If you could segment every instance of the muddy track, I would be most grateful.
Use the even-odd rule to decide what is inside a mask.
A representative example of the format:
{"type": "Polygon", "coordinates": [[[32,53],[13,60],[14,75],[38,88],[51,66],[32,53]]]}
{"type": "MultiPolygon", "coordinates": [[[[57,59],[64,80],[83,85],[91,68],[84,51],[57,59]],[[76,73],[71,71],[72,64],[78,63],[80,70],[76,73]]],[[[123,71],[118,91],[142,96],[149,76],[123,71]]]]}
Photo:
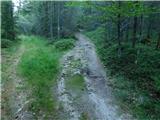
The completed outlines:
{"type": "Polygon", "coordinates": [[[65,55],[62,61],[62,71],[59,79],[58,80],[58,84],[57,88],[58,96],[59,101],[62,103],[63,109],[64,110],[62,114],[65,114],[65,119],[72,120],[79,120],[82,114],[86,113],[89,120],[128,120],[132,119],[133,120],[131,116],[127,113],[123,113],[115,103],[115,100],[112,94],[111,89],[107,84],[107,77],[105,73],[105,71],[98,57],[97,56],[94,44],[91,43],[89,39],[85,36],[79,33],[78,33],[74,36],[76,36],[77,40],[75,48],[73,49],[65,55]],[[85,92],[82,93],[78,99],[74,100],[76,95],[71,92],[67,90],[65,83],[67,79],[66,75],[67,76],[68,76],[76,74],[82,74],[85,80],[86,88],[85,92]],[[79,60],[82,66],[78,67],[72,66],[71,64],[74,60],[79,60]]]}

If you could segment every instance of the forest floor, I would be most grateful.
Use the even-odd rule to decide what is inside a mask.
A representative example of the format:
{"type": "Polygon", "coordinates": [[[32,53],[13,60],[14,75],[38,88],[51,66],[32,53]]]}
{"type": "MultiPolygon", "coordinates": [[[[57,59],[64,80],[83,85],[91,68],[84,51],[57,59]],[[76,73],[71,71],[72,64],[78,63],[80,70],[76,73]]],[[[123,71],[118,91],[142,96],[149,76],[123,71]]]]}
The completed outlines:
{"type": "Polygon", "coordinates": [[[107,84],[108,81],[102,64],[97,56],[94,44],[92,44],[90,40],[85,36],[77,32],[76,36],[77,40],[76,45],[73,49],[66,54],[64,56],[61,62],[62,62],[62,69],[61,74],[58,80],[57,90],[58,96],[58,98],[61,103],[61,119],[65,118],[71,120],[79,120],[79,118],[83,120],[126,120],[133,119],[131,115],[125,111],[120,110],[112,93],[111,89],[107,84]],[[75,82],[77,81],[82,81],[80,82],[75,82]]]}

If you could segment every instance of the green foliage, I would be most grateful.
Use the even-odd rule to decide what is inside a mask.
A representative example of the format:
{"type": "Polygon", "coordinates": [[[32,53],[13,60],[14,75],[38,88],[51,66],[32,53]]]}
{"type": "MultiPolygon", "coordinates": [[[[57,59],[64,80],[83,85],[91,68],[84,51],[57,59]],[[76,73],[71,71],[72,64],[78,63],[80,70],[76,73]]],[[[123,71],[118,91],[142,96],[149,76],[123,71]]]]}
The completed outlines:
{"type": "Polygon", "coordinates": [[[13,8],[12,1],[2,1],[1,4],[2,16],[1,14],[2,19],[2,23],[1,26],[2,24],[1,28],[2,26],[1,36],[2,38],[7,39],[14,40],[15,38],[14,23],[13,12],[13,8]]]}
{"type": "Polygon", "coordinates": [[[160,92],[160,81],[159,83],[160,77],[160,70],[159,72],[160,64],[160,52],[149,46],[141,45],[143,44],[138,44],[136,48],[134,49],[127,43],[123,43],[122,48],[122,53],[120,58],[117,54],[118,47],[113,41],[111,42],[104,40],[103,35],[104,37],[104,33],[102,28],[100,28],[95,31],[87,33],[88,36],[92,39],[95,44],[97,48],[97,51],[100,57],[104,64],[109,70],[111,74],[111,75],[116,76],[118,73],[118,77],[113,81],[112,85],[117,88],[115,94],[122,102],[131,108],[134,112],[136,117],[140,119],[155,119],[159,118],[158,112],[160,112],[158,108],[160,104],[158,104],[160,100],[159,96],[160,92]]]}
{"type": "Polygon", "coordinates": [[[19,32],[19,33],[26,34],[37,34],[49,38],[53,39],[54,37],[59,38],[57,37],[69,37],[73,36],[73,31],[75,31],[77,20],[77,12],[78,10],[74,8],[65,6],[65,3],[67,2],[53,1],[36,1],[38,2],[32,1],[21,1],[23,5],[23,6],[16,15],[17,15],[17,20],[16,25],[19,32]],[[59,35],[60,32],[60,36],[59,35]]]}
{"type": "Polygon", "coordinates": [[[84,79],[82,75],[77,74],[77,75],[72,76],[69,80],[66,81],[67,88],[68,88],[75,91],[83,91],[85,88],[85,83],[84,79]]]}
{"type": "Polygon", "coordinates": [[[75,40],[73,39],[61,39],[57,41],[54,43],[56,49],[61,51],[68,50],[74,47],[75,40]]]}
{"type": "Polygon", "coordinates": [[[68,1],[65,5],[68,7],[91,7],[90,1],[76,2],[78,1],[70,1],[69,3],[68,1]]]}
{"type": "Polygon", "coordinates": [[[88,114],[83,112],[81,115],[80,120],[89,120],[88,114]]]}
{"type": "Polygon", "coordinates": [[[32,37],[21,36],[22,40],[23,38],[22,45],[24,45],[26,51],[24,53],[22,57],[20,62],[19,67],[21,74],[25,77],[27,81],[29,86],[31,86],[34,100],[32,104],[32,109],[35,110],[42,109],[40,110],[45,110],[46,112],[50,112],[54,110],[55,106],[55,100],[51,97],[53,96],[50,90],[56,81],[56,79],[59,69],[59,57],[61,54],[61,53],[56,51],[53,47],[46,46],[45,47],[46,43],[42,38],[31,36],[32,37]]]}
{"type": "Polygon", "coordinates": [[[155,88],[159,91],[160,91],[160,74],[158,74],[153,76],[152,75],[152,79],[153,79],[155,84],[155,88]]]}
{"type": "Polygon", "coordinates": [[[5,39],[1,39],[1,46],[2,48],[6,48],[11,46],[13,42],[11,40],[5,39]]]}

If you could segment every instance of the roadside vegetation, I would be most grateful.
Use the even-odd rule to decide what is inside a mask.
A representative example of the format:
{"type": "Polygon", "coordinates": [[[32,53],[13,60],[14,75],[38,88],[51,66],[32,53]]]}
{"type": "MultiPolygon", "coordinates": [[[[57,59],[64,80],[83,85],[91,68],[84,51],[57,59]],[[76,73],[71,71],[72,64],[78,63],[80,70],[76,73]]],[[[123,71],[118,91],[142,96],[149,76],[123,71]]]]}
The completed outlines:
{"type": "Polygon", "coordinates": [[[135,49],[131,48],[132,47],[128,43],[124,43],[122,47],[123,48],[122,52],[121,57],[114,53],[117,51],[118,47],[114,42],[115,41],[110,41],[106,40],[105,35],[105,30],[102,28],[98,28],[97,30],[86,33],[87,36],[94,42],[96,47],[97,47],[97,52],[102,60],[104,65],[107,69],[107,73],[111,75],[110,85],[114,88],[114,92],[118,100],[122,101],[119,103],[124,110],[133,110],[134,115],[140,119],[159,119],[160,117],[158,113],[159,113],[160,105],[160,97],[159,99],[160,85],[159,81],[160,79],[160,72],[159,70],[160,66],[159,62],[160,58],[160,52],[151,46],[155,46],[155,44],[149,45],[145,45],[141,43],[138,44],[135,49]]]}
{"type": "Polygon", "coordinates": [[[66,81],[66,85],[68,89],[75,92],[80,93],[85,90],[86,87],[85,82],[83,76],[79,74],[76,74],[72,76],[66,81]]]}
{"type": "MultiPolygon", "coordinates": [[[[34,99],[31,105],[31,109],[36,113],[42,111],[46,113],[56,113],[54,111],[57,105],[56,100],[54,93],[51,92],[51,90],[54,86],[59,72],[60,67],[59,63],[59,59],[62,55],[64,51],[62,52],[63,47],[64,45],[65,46],[65,50],[68,50],[68,48],[72,48],[67,44],[66,45],[64,41],[63,46],[57,46],[59,45],[56,41],[54,45],[50,45],[52,44],[47,45],[47,41],[44,38],[32,36],[21,36],[22,41],[22,45],[24,45],[25,49],[25,51],[19,64],[19,72],[25,77],[29,87],[32,91],[32,96],[30,97],[34,99]]],[[[72,46],[74,46],[74,44],[72,41],[72,46]]],[[[67,40],[68,41],[70,42],[70,40],[67,40]]],[[[67,41],[66,40],[62,40],[65,41],[67,41]]]]}
{"type": "Polygon", "coordinates": [[[32,97],[34,100],[33,104],[32,105],[32,109],[37,110],[42,109],[49,112],[52,111],[55,105],[56,104],[54,99],[52,99],[52,93],[50,92],[51,86],[56,81],[56,77],[58,73],[59,65],[58,61],[60,53],[58,53],[53,49],[51,47],[45,46],[46,42],[40,38],[32,36],[33,37],[22,36],[22,45],[26,46],[25,47],[25,51],[20,62],[19,69],[22,75],[25,77],[28,84],[32,90],[32,97]]]}
{"type": "Polygon", "coordinates": [[[73,39],[61,39],[61,40],[54,43],[56,49],[60,51],[63,51],[68,50],[74,47],[74,44],[75,40],[73,39]]]}

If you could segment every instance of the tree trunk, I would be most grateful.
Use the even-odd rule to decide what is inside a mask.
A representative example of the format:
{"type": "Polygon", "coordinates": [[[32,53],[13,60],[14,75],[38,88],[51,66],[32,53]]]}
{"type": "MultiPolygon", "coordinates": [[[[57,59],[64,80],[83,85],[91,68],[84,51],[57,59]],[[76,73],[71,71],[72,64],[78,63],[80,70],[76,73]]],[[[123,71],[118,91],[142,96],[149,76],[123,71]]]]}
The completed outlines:
{"type": "Polygon", "coordinates": [[[143,26],[143,15],[141,15],[140,18],[140,26],[139,39],[140,43],[142,40],[142,38],[143,34],[142,36],[143,26]]]}
{"type": "Polygon", "coordinates": [[[51,12],[50,19],[50,37],[52,41],[53,38],[53,3],[52,5],[53,1],[51,1],[50,4],[50,12],[51,10],[50,14],[51,12]]]}
{"type": "Polygon", "coordinates": [[[147,31],[147,39],[150,39],[151,37],[150,32],[151,34],[151,23],[152,25],[151,21],[152,22],[150,17],[152,16],[149,16],[148,20],[149,18],[149,21],[147,31]]]}
{"type": "Polygon", "coordinates": [[[126,32],[126,34],[125,38],[128,43],[129,31],[129,25],[127,25],[126,32]]]}
{"type": "MultiPolygon", "coordinates": [[[[117,31],[118,39],[117,37],[118,41],[118,55],[120,58],[121,54],[121,30],[120,32],[121,24],[121,17],[120,12],[117,17],[118,20],[117,25],[117,31]]],[[[119,1],[118,4],[119,10],[121,7],[121,1],[119,1]]]]}
{"type": "Polygon", "coordinates": [[[156,48],[157,49],[159,49],[160,47],[160,32],[159,35],[157,43],[156,48]]]}
{"type": "Polygon", "coordinates": [[[59,40],[60,36],[60,3],[59,1],[57,7],[58,5],[58,11],[57,24],[57,36],[59,40]]]}
{"type": "Polygon", "coordinates": [[[137,16],[134,17],[133,30],[133,34],[132,43],[132,47],[135,48],[136,41],[137,39],[136,35],[137,31],[137,16]]]}
{"type": "Polygon", "coordinates": [[[1,31],[1,37],[7,39],[14,40],[15,38],[14,22],[13,11],[13,5],[11,1],[2,1],[1,4],[1,12],[2,12],[1,16],[1,20],[2,24],[1,22],[1,27],[3,31],[2,33],[1,31]]]}

